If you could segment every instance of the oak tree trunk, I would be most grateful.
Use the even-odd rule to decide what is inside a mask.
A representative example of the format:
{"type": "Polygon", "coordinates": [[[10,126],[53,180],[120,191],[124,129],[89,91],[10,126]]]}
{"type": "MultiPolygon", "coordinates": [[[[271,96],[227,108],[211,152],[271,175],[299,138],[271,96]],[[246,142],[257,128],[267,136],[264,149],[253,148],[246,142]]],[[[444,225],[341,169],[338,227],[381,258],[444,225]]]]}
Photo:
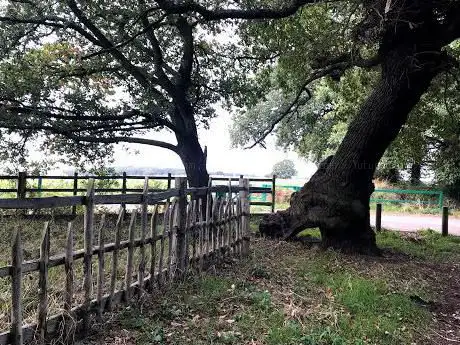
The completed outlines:
{"type": "Polygon", "coordinates": [[[419,185],[421,181],[421,171],[422,167],[421,164],[417,163],[413,163],[411,166],[410,171],[410,183],[413,185],[419,185]]]}
{"type": "Polygon", "coordinates": [[[351,123],[345,136],[335,155],[330,157],[323,162],[313,177],[303,187],[300,191],[292,196],[289,209],[267,217],[260,223],[260,231],[271,236],[290,238],[309,227],[319,227],[321,233],[323,246],[367,253],[378,253],[375,236],[370,224],[369,200],[374,188],[372,180],[376,168],[385,150],[395,138],[407,119],[409,113],[427,89],[431,81],[438,72],[441,61],[440,49],[435,49],[433,54],[420,55],[415,62],[413,57],[426,48],[403,43],[385,52],[382,58],[382,68],[380,80],[351,123]]]}
{"type": "Polygon", "coordinates": [[[174,124],[178,129],[175,133],[177,141],[177,148],[176,150],[184,166],[187,177],[188,183],[190,187],[204,187],[208,185],[209,177],[206,165],[207,158],[198,140],[198,133],[194,115],[194,109],[188,101],[187,95],[185,91],[179,92],[178,89],[177,98],[178,100],[182,100],[182,102],[177,101],[176,106],[174,120],[174,124]]]}
{"type": "Polygon", "coordinates": [[[191,136],[192,137],[180,138],[178,145],[178,154],[180,157],[185,169],[189,185],[189,186],[194,187],[203,187],[208,185],[209,175],[207,171],[206,162],[206,158],[205,154],[200,145],[197,137],[191,136]]]}

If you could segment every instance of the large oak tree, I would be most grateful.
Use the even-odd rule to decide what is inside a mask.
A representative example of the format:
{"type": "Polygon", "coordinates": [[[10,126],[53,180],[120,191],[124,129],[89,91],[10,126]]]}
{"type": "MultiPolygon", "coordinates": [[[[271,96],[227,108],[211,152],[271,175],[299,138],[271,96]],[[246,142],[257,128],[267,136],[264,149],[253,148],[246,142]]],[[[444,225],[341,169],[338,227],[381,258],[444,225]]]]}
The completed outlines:
{"type": "Polygon", "coordinates": [[[287,93],[289,102],[279,103],[272,115],[271,125],[265,128],[261,123],[260,136],[255,138],[255,144],[262,143],[266,135],[289,114],[294,113],[312,97],[307,86],[320,77],[328,75],[336,79],[347,69],[354,67],[369,68],[378,68],[379,76],[367,98],[361,103],[354,104],[360,109],[349,124],[346,134],[334,154],[323,162],[316,173],[300,192],[293,196],[289,210],[266,217],[260,227],[261,231],[277,236],[292,237],[307,227],[320,227],[324,246],[329,246],[367,252],[378,252],[373,231],[370,226],[369,200],[374,188],[372,180],[376,168],[385,151],[396,137],[407,120],[409,114],[426,92],[435,76],[459,63],[449,52],[448,45],[460,37],[460,3],[456,1],[414,1],[378,0],[374,1],[346,1],[331,3],[322,3],[307,8],[282,23],[265,23],[261,25],[246,27],[247,41],[262,47],[278,48],[281,54],[277,66],[269,73],[287,93]],[[299,58],[298,49],[304,49],[308,52],[299,58]],[[288,41],[292,34],[294,41],[288,41]]]}

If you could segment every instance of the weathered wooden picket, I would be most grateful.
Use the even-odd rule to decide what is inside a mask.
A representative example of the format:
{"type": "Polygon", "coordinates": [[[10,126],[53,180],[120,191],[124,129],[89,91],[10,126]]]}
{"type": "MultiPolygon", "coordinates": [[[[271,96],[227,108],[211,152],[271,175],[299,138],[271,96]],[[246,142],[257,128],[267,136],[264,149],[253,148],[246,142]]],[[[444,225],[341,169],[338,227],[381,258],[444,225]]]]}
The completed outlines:
{"type": "Polygon", "coordinates": [[[83,249],[76,250],[74,241],[77,230],[72,224],[68,225],[66,246],[59,255],[50,256],[50,229],[53,221],[45,223],[41,243],[39,260],[23,261],[23,241],[21,234],[25,231],[19,227],[13,233],[11,264],[0,268],[0,278],[11,277],[11,326],[9,331],[0,334],[0,345],[7,344],[17,345],[32,342],[44,344],[58,335],[63,343],[73,343],[75,334],[85,334],[94,319],[100,319],[105,311],[112,310],[117,304],[126,303],[156,289],[167,288],[169,282],[184,276],[188,272],[200,272],[208,265],[227,256],[244,256],[248,251],[249,242],[248,231],[249,202],[248,197],[249,184],[247,179],[240,179],[239,185],[215,186],[188,189],[185,178],[176,178],[176,188],[156,193],[148,193],[148,179],[146,177],[143,194],[95,195],[93,180],[89,184],[86,196],[62,197],[31,199],[0,199],[0,208],[20,209],[65,207],[82,205],[84,209],[83,249]],[[121,206],[116,224],[112,231],[113,243],[105,243],[106,236],[105,219],[103,214],[99,227],[95,230],[95,206],[102,204],[132,204],[140,206],[131,212],[128,240],[122,242],[121,235],[125,210],[121,206]],[[35,324],[23,324],[22,292],[23,278],[33,272],[39,273],[37,317],[35,324]],[[48,315],[49,282],[48,273],[51,267],[64,266],[65,291],[62,290],[63,310],[56,315],[48,315]],[[76,304],[75,287],[82,282],[76,280],[74,261],[83,258],[83,294],[82,303],[76,304]],[[124,249],[127,254],[125,273],[120,289],[116,289],[119,278],[120,254],[124,249]],[[134,264],[134,253],[136,249],[138,254],[138,265],[134,264]],[[105,270],[110,270],[110,281],[106,281],[105,270]],[[111,267],[105,267],[109,254],[111,267]],[[140,227],[135,226],[140,216],[140,227]],[[149,213],[149,206],[154,206],[153,211],[149,213]],[[97,266],[97,272],[93,272],[93,266],[97,266]],[[166,206],[158,206],[165,201],[166,206]],[[150,261],[147,254],[150,250],[150,261]]]}

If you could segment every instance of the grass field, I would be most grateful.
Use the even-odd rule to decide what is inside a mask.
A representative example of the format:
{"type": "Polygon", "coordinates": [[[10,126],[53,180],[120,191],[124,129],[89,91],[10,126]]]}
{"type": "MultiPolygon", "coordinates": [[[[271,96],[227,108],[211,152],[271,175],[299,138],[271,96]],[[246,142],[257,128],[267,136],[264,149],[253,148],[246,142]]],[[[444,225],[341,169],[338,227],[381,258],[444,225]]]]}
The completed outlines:
{"type": "Polygon", "coordinates": [[[299,243],[287,243],[258,238],[253,239],[250,257],[239,262],[229,262],[209,272],[203,279],[189,278],[112,315],[85,344],[277,344],[334,345],[349,344],[452,344],[460,341],[460,330],[458,306],[460,239],[455,237],[443,238],[434,232],[426,231],[415,234],[404,234],[385,232],[378,234],[378,244],[385,249],[383,257],[351,256],[332,251],[322,251],[315,247],[309,248],[299,243]]]}
{"type": "MultiPolygon", "coordinates": [[[[42,189],[73,189],[73,180],[53,179],[42,179],[42,189]]],[[[122,188],[122,179],[116,180],[97,180],[95,186],[97,188],[122,188]]],[[[28,192],[26,197],[36,197],[59,196],[67,196],[72,195],[72,193],[66,192],[32,192],[28,192]]],[[[155,189],[167,189],[167,181],[163,180],[149,180],[149,187],[155,189]]],[[[142,189],[144,184],[143,179],[135,179],[137,180],[127,179],[127,189],[135,188],[138,189],[142,189]]],[[[16,189],[16,180],[0,180],[0,189],[16,189]]],[[[29,179],[27,181],[27,188],[38,188],[38,179],[29,179]]],[[[14,192],[1,192],[0,198],[16,198],[16,193],[14,192]]],[[[88,181],[81,179],[78,184],[78,188],[86,189],[88,181]]],[[[85,194],[80,192],[79,194],[85,194]]]]}

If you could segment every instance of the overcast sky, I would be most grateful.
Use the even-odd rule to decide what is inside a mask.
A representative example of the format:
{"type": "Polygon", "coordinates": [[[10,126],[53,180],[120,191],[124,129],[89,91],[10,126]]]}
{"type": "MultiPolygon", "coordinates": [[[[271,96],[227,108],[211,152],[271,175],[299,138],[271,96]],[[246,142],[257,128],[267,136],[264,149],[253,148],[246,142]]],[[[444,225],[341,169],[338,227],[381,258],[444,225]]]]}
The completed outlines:
{"type": "MultiPolygon", "coordinates": [[[[229,130],[231,123],[231,115],[227,112],[223,110],[218,110],[219,116],[211,122],[211,126],[209,130],[200,130],[200,141],[203,147],[208,145],[208,170],[211,172],[222,171],[228,173],[241,173],[257,175],[265,175],[271,173],[273,165],[277,162],[286,158],[294,160],[299,177],[309,177],[316,170],[316,166],[299,157],[295,152],[286,152],[276,149],[273,138],[268,142],[267,149],[260,148],[256,148],[248,150],[231,148],[229,130]]],[[[129,146],[123,145],[117,145],[115,160],[115,165],[128,166],[170,168],[183,168],[181,161],[175,153],[165,149],[142,145],[136,145],[130,144],[129,146]],[[140,151],[137,155],[132,152],[135,150],[140,151]],[[128,152],[124,147],[131,148],[128,152]]],[[[155,138],[175,143],[173,136],[166,133],[156,133],[155,138]]]]}

